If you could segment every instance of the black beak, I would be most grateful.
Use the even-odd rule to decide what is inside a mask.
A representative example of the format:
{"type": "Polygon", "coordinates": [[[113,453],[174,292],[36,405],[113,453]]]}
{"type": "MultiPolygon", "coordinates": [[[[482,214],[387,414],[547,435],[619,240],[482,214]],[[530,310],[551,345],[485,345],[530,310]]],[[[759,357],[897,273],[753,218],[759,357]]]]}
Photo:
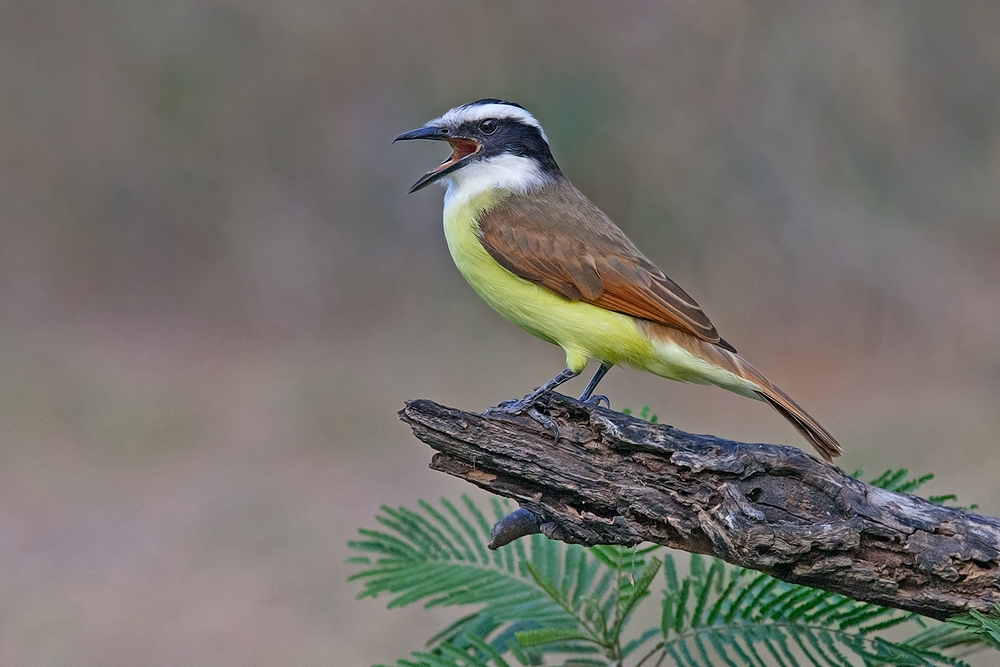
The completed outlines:
{"type": "Polygon", "coordinates": [[[452,155],[440,165],[423,176],[409,189],[408,193],[413,193],[439,180],[464,164],[463,160],[479,152],[483,145],[476,140],[469,138],[453,136],[446,130],[430,126],[426,126],[398,135],[392,142],[420,139],[447,141],[452,145],[452,155]]]}
{"type": "Polygon", "coordinates": [[[392,142],[420,139],[437,140],[439,141],[447,139],[447,135],[441,132],[438,128],[426,126],[417,129],[402,133],[396,137],[392,142]]]}

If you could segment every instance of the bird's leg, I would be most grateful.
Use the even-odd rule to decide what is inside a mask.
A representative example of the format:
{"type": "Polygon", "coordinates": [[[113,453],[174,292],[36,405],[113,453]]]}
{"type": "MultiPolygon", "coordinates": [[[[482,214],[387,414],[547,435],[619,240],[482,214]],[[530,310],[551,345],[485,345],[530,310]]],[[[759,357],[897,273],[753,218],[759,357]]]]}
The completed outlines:
{"type": "Polygon", "coordinates": [[[567,368],[542,386],[524,397],[520,399],[505,401],[494,408],[487,409],[487,414],[494,413],[519,414],[529,409],[538,398],[554,389],[569,380],[579,375],[581,371],[574,371],[567,368]]]}
{"type": "Polygon", "coordinates": [[[602,395],[591,396],[597,386],[612,366],[603,362],[578,400],[590,406],[598,407],[603,400],[610,408],[610,401],[606,396],[602,395]]]}
{"type": "Polygon", "coordinates": [[[490,408],[483,413],[484,416],[492,416],[496,414],[507,414],[514,415],[524,412],[530,416],[552,434],[554,440],[558,440],[559,434],[558,428],[554,421],[534,408],[533,404],[538,398],[581,373],[570,369],[565,369],[545,384],[521,399],[505,401],[494,408],[490,408]]]}

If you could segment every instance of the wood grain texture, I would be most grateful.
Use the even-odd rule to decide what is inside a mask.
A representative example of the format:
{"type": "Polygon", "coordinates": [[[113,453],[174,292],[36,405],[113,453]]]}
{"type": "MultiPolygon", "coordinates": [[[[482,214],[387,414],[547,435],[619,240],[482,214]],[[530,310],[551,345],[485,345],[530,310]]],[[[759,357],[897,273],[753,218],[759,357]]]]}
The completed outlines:
{"type": "Polygon", "coordinates": [[[1000,598],[1000,520],[937,505],[912,495],[887,492],[857,480],[793,447],[735,442],[650,423],[602,408],[590,409],[572,399],[556,394],[540,399],[535,407],[558,424],[559,441],[529,417],[488,418],[421,400],[408,401],[400,415],[417,437],[436,450],[430,468],[459,477],[498,495],[509,497],[537,516],[541,532],[568,543],[632,545],[647,541],[695,553],[708,554],[785,580],[940,619],[973,609],[988,611],[1000,598]]]}

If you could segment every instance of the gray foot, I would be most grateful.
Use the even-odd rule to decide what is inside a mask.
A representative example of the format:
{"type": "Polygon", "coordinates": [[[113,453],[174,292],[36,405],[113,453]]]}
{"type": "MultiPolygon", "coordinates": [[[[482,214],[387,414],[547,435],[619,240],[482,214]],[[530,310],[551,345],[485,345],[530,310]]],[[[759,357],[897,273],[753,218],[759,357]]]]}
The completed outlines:
{"type": "Polygon", "coordinates": [[[538,411],[533,404],[538,398],[530,395],[522,399],[516,399],[505,401],[494,407],[490,407],[481,414],[485,417],[510,416],[525,414],[533,419],[552,435],[554,440],[558,440],[559,434],[558,427],[552,419],[538,411]]]}
{"type": "Polygon", "coordinates": [[[607,396],[603,395],[594,395],[582,401],[582,403],[588,407],[593,408],[600,407],[601,403],[605,403],[608,408],[610,408],[610,401],[607,396]]]}
{"type": "Polygon", "coordinates": [[[527,410],[526,414],[531,417],[542,426],[553,436],[553,440],[556,441],[559,439],[559,429],[555,422],[550,418],[532,407],[527,410]]]}

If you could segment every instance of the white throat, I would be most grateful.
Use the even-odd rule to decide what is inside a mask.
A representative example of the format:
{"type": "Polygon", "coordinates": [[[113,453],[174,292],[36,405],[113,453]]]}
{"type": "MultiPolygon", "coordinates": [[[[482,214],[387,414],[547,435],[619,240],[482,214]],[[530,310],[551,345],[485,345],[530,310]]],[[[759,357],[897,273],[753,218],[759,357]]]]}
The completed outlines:
{"type": "Polygon", "coordinates": [[[551,176],[545,174],[534,159],[505,153],[467,164],[448,175],[442,180],[446,186],[445,207],[461,206],[486,191],[499,189],[517,193],[524,193],[538,189],[551,182],[551,176]]]}

